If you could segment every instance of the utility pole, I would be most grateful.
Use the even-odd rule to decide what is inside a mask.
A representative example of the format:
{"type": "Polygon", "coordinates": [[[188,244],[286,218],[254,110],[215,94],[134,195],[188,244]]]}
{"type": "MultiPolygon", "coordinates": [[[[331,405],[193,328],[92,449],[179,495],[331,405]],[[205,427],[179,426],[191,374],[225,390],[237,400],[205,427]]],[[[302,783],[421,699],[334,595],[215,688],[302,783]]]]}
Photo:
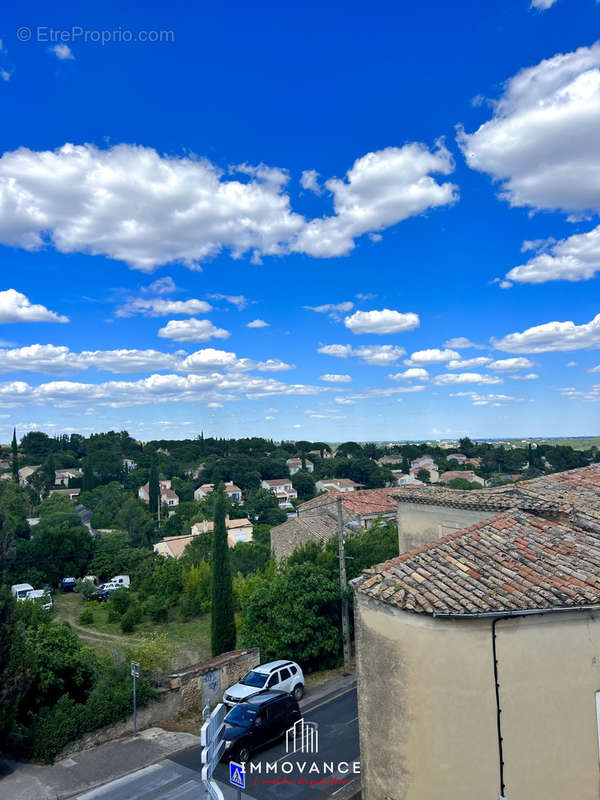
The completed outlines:
{"type": "Polygon", "coordinates": [[[346,595],[347,586],[344,529],[343,515],[342,498],[338,496],[337,501],[338,523],[338,546],[340,581],[340,585],[342,597],[341,603],[342,617],[342,627],[343,645],[344,667],[349,670],[350,664],[350,635],[349,620],[348,601],[346,595]]]}
{"type": "Polygon", "coordinates": [[[137,735],[137,719],[136,696],[136,678],[138,678],[140,674],[140,666],[139,662],[131,661],[131,674],[133,681],[133,736],[136,737],[137,735]]]}

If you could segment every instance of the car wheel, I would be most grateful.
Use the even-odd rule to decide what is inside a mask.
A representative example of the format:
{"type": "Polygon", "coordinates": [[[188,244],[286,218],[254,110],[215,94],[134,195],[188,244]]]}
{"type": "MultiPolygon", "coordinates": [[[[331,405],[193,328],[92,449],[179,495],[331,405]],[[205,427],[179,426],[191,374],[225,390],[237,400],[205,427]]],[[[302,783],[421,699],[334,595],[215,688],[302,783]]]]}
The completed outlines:
{"type": "Polygon", "coordinates": [[[301,700],[304,695],[304,687],[302,684],[298,684],[294,689],[293,691],[293,695],[294,699],[298,702],[301,700]]]}
{"type": "Polygon", "coordinates": [[[237,754],[240,762],[247,762],[250,757],[250,751],[247,746],[243,746],[238,749],[237,754]]]}

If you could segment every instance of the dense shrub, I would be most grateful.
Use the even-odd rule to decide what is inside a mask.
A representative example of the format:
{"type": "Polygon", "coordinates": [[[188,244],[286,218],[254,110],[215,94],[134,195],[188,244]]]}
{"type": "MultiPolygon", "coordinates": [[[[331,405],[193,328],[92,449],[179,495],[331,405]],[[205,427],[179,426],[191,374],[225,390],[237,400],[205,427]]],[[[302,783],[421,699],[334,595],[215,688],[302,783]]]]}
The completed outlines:
{"type": "Polygon", "coordinates": [[[146,612],[152,621],[156,623],[167,622],[168,620],[168,615],[169,607],[167,601],[163,598],[159,596],[153,596],[145,603],[145,608],[146,612]]]}
{"type": "Polygon", "coordinates": [[[79,624],[84,625],[92,625],[94,621],[94,615],[92,609],[88,607],[83,610],[79,616],[79,624]]]}
{"type": "Polygon", "coordinates": [[[140,605],[136,602],[130,604],[128,609],[125,612],[121,618],[121,629],[123,633],[130,633],[134,631],[137,624],[141,621],[142,615],[142,610],[140,605]]]}
{"type": "Polygon", "coordinates": [[[109,602],[109,606],[115,610],[118,615],[123,615],[128,610],[130,603],[130,598],[129,589],[121,588],[114,592],[110,598],[109,602]]]}
{"type": "MultiPolygon", "coordinates": [[[[63,695],[56,704],[49,708],[43,708],[30,732],[32,743],[32,754],[35,759],[46,762],[52,761],[68,743],[81,734],[91,731],[125,718],[132,713],[132,691],[131,680],[125,668],[105,667],[96,686],[92,691],[85,703],[77,703],[67,694],[63,695]]],[[[156,695],[150,685],[144,678],[137,681],[136,692],[137,705],[142,706],[156,695]]]]}

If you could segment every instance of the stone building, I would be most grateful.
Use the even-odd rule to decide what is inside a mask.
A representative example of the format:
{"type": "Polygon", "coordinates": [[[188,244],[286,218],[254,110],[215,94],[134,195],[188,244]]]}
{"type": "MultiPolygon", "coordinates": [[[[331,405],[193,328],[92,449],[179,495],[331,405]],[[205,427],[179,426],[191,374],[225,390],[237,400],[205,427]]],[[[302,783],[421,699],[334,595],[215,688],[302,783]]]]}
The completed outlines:
{"type": "Polygon", "coordinates": [[[329,492],[298,505],[298,516],[288,520],[284,523],[271,529],[271,545],[277,561],[292,554],[294,550],[310,541],[325,541],[338,533],[337,498],[341,496],[343,520],[349,532],[370,527],[375,520],[380,518],[395,521],[397,513],[397,501],[390,496],[391,489],[376,489],[351,492],[329,492]]]}
{"type": "Polygon", "coordinates": [[[405,497],[399,502],[400,542],[414,539],[411,550],[390,561],[367,570],[352,583],[354,589],[363,800],[452,800],[456,798],[528,800],[597,800],[600,783],[600,464],[526,482],[507,491],[455,492],[448,490],[406,490],[451,495],[438,504],[405,497]],[[417,542],[434,530],[433,542],[417,542]],[[450,524],[438,533],[443,520],[450,524]]]}

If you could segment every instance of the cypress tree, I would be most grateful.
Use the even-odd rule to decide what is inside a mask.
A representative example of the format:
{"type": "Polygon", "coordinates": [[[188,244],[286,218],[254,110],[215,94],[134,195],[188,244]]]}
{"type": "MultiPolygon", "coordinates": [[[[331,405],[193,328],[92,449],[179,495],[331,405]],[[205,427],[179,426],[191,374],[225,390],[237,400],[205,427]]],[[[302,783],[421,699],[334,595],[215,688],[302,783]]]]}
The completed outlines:
{"type": "Polygon", "coordinates": [[[211,636],[212,656],[235,649],[236,643],[236,629],[234,613],[233,593],[226,523],[226,503],[223,483],[220,483],[215,493],[212,570],[212,603],[211,636]]]}
{"type": "Polygon", "coordinates": [[[158,511],[159,495],[159,482],[157,466],[155,461],[153,461],[150,472],[149,483],[149,509],[151,514],[156,515],[158,511]]]}
{"type": "Polygon", "coordinates": [[[12,472],[14,481],[18,483],[19,482],[18,465],[18,452],[16,434],[16,428],[13,429],[12,450],[12,472]]]}
{"type": "Polygon", "coordinates": [[[54,458],[52,453],[50,453],[44,463],[43,467],[46,490],[47,493],[54,487],[55,483],[55,465],[54,458]]]}
{"type": "Polygon", "coordinates": [[[95,483],[93,468],[88,456],[85,464],[83,472],[82,487],[82,491],[93,491],[95,483]]]}

